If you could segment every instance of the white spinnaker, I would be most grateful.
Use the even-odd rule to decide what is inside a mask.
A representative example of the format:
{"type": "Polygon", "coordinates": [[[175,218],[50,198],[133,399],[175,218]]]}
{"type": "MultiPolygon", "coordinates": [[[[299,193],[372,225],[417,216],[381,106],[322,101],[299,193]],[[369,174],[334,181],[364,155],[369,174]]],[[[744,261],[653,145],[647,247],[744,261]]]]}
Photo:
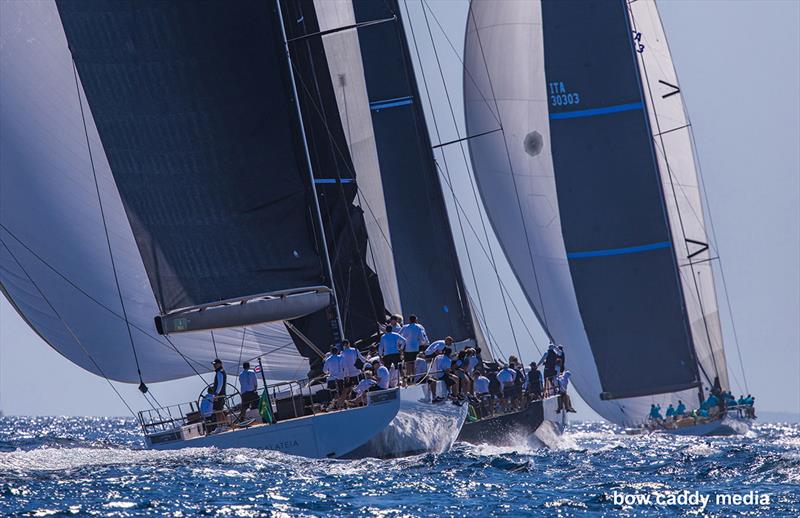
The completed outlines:
{"type": "MultiPolygon", "coordinates": [[[[359,192],[356,200],[363,208],[368,237],[367,262],[378,275],[386,307],[393,313],[402,313],[397,276],[392,248],[383,188],[369,103],[357,29],[328,34],[322,38],[343,127],[357,177],[359,192]]],[[[355,24],[352,0],[314,0],[320,30],[324,31],[355,24]]]]}
{"type": "MultiPolygon", "coordinates": [[[[79,107],[71,58],[54,1],[36,2],[0,2],[0,214],[0,284],[20,314],[43,339],[66,358],[85,369],[125,383],[140,381],[114,278],[79,107]]],[[[155,331],[153,318],[159,311],[86,101],[83,97],[88,131],[115,262],[143,378],[150,383],[193,375],[194,369],[155,331]]],[[[214,331],[215,345],[209,332],[173,335],[172,341],[200,372],[209,371],[211,359],[218,355],[234,373],[239,361],[264,355],[265,372],[272,379],[297,379],[308,373],[308,361],[299,355],[282,322],[249,327],[244,334],[242,328],[214,331]]]]}
{"type": "Polygon", "coordinates": [[[722,387],[730,388],[715,288],[712,255],[715,251],[710,248],[690,258],[688,256],[703,249],[701,245],[687,242],[684,238],[700,243],[711,244],[705,228],[705,221],[689,121],[668,45],[655,2],[650,0],[628,3],[632,26],[642,51],[638,53],[640,73],[644,84],[644,92],[654,137],[654,142],[668,210],[675,250],[678,258],[684,295],[691,324],[696,353],[702,369],[709,377],[704,383],[712,382],[715,375],[719,376],[722,387]]]}
{"type": "Polygon", "coordinates": [[[585,401],[604,418],[621,425],[637,424],[647,416],[651,402],[665,407],[681,398],[690,407],[696,400],[696,391],[689,390],[671,394],[605,401],[600,399],[601,386],[593,355],[582,322],[569,269],[562,235],[551,151],[545,74],[541,8],[540,1],[514,0],[495,2],[488,0],[472,0],[466,29],[464,59],[464,92],[467,135],[475,135],[503,127],[502,131],[471,139],[470,148],[473,169],[487,213],[500,243],[529,301],[556,342],[564,344],[567,356],[567,368],[572,371],[574,385],[585,401]],[[540,138],[541,150],[530,143],[540,138]]]}

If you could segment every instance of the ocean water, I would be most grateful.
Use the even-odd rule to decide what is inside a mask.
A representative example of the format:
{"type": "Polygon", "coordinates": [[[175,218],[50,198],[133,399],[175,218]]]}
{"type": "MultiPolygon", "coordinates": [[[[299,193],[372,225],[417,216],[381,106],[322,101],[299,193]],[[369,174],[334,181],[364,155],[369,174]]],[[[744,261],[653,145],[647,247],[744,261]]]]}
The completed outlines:
{"type": "Polygon", "coordinates": [[[134,420],[118,418],[8,417],[0,419],[0,516],[182,516],[201,515],[250,516],[266,515],[289,516],[383,516],[658,515],[725,515],[744,513],[755,516],[797,516],[800,511],[800,425],[757,424],[750,436],[708,439],[662,435],[626,436],[618,428],[602,423],[573,423],[562,437],[543,437],[548,446],[537,440],[521,438],[517,447],[456,445],[449,453],[385,461],[372,459],[355,461],[311,460],[257,450],[219,450],[210,448],[163,452],[145,450],[134,420]],[[718,495],[743,500],[717,503],[718,495]],[[651,502],[629,500],[650,496],[651,502]],[[699,497],[709,498],[704,507],[699,497]]]}

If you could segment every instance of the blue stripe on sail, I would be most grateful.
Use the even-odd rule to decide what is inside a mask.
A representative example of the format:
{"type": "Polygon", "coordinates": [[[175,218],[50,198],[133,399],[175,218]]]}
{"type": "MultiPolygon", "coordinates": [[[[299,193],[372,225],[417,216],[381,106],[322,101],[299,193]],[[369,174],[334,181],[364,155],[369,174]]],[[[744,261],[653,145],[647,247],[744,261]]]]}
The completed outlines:
{"type": "Polygon", "coordinates": [[[549,117],[551,120],[555,120],[577,118],[588,117],[626,111],[638,110],[643,108],[642,102],[636,102],[632,103],[606,107],[566,112],[551,113],[549,117]]]}
{"type": "Polygon", "coordinates": [[[411,104],[413,101],[411,96],[407,96],[405,97],[397,98],[380,101],[370,102],[370,110],[377,111],[382,109],[411,104]]]}
{"type": "Polygon", "coordinates": [[[628,254],[667,248],[672,247],[671,242],[666,241],[656,243],[638,246],[621,248],[567,253],[568,259],[577,259],[593,257],[611,256],[628,254]]]}
{"type": "MultiPolygon", "coordinates": [[[[337,179],[333,178],[318,178],[314,179],[314,184],[333,184],[337,183],[337,179]]],[[[342,178],[340,182],[344,184],[349,183],[354,183],[356,179],[350,178],[342,178]]]]}

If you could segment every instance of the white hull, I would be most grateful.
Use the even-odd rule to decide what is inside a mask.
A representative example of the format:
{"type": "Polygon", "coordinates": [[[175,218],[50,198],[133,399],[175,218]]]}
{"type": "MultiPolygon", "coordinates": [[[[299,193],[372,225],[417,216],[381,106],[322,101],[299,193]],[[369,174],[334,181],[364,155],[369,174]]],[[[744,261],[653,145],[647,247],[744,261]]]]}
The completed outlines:
{"type": "MultiPolygon", "coordinates": [[[[448,400],[432,404],[428,384],[410,386],[400,390],[400,407],[396,416],[386,428],[372,438],[362,447],[347,455],[348,458],[374,457],[384,458],[404,456],[427,452],[440,453],[448,450],[455,441],[465,420],[468,410],[467,404],[457,405],[448,400]]],[[[436,389],[442,394],[444,388],[443,382],[438,382],[441,386],[436,389]]]]}
{"type": "Polygon", "coordinates": [[[370,393],[370,405],[287,420],[270,425],[259,425],[186,439],[180,438],[180,429],[163,434],[161,443],[157,437],[146,436],[147,447],[160,450],[194,447],[239,448],[267,449],[310,458],[332,458],[397,457],[426,452],[444,452],[452,446],[466,417],[467,407],[454,405],[449,401],[431,403],[427,386],[417,385],[410,387],[370,393]]]}
{"type": "Polygon", "coordinates": [[[268,449],[310,458],[340,458],[361,447],[373,437],[385,429],[396,416],[400,407],[400,396],[389,400],[375,403],[362,407],[296,418],[269,425],[258,425],[243,429],[231,430],[189,439],[180,439],[157,443],[149,437],[145,437],[148,447],[161,450],[194,447],[240,448],[268,449]]]}
{"type": "Polygon", "coordinates": [[[661,432],[675,435],[692,436],[720,436],[743,435],[750,431],[750,420],[747,420],[734,417],[725,417],[724,419],[695,425],[682,428],[658,430],[661,432]]]}
{"type": "Polygon", "coordinates": [[[636,435],[650,433],[665,433],[673,435],[688,436],[721,436],[744,435],[750,431],[750,424],[753,419],[749,419],[727,416],[725,418],[716,420],[678,428],[672,428],[664,427],[653,429],[643,427],[626,429],[627,435],[636,435]]]}

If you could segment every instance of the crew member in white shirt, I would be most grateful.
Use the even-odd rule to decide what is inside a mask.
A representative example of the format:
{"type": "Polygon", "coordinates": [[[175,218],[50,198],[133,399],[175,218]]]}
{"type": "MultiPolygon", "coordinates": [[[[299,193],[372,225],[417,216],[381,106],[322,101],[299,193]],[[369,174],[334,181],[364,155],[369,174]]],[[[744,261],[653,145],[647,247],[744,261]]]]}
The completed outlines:
{"type": "Polygon", "coordinates": [[[415,372],[413,363],[418,352],[424,347],[428,346],[428,339],[424,327],[418,323],[416,315],[413,314],[408,317],[409,323],[401,328],[400,335],[406,340],[405,353],[405,372],[415,372]]]}
{"type": "Polygon", "coordinates": [[[430,380],[429,385],[432,397],[434,401],[444,399],[445,396],[437,397],[436,392],[437,381],[444,381],[449,392],[452,393],[451,387],[458,383],[458,378],[451,373],[452,363],[450,356],[451,352],[449,348],[445,347],[438,356],[436,356],[431,364],[429,374],[430,380]]]}
{"type": "Polygon", "coordinates": [[[366,403],[366,393],[373,390],[377,390],[377,383],[373,378],[372,369],[366,369],[363,374],[364,378],[358,383],[354,389],[352,398],[347,402],[348,406],[360,406],[366,403]]]}
{"type": "Polygon", "coordinates": [[[205,395],[204,394],[200,404],[200,413],[205,422],[205,429],[206,433],[210,433],[215,428],[213,416],[214,416],[214,402],[215,398],[213,386],[209,386],[205,395]]]}
{"type": "Polygon", "coordinates": [[[253,408],[257,408],[259,399],[256,373],[250,367],[249,362],[244,362],[242,366],[243,368],[239,375],[239,380],[241,396],[241,408],[239,418],[240,421],[244,420],[247,410],[253,408]]]}
{"type": "Polygon", "coordinates": [[[489,386],[490,382],[488,378],[484,376],[482,372],[478,371],[478,374],[474,381],[473,387],[475,395],[479,397],[489,396],[489,386]]]}
{"type": "Polygon", "coordinates": [[[450,348],[453,343],[453,338],[449,336],[442,340],[438,340],[432,343],[426,348],[425,353],[426,358],[433,358],[446,348],[450,348]]]}
{"type": "Polygon", "coordinates": [[[378,389],[383,390],[390,388],[390,373],[386,366],[382,364],[380,360],[376,360],[373,364],[373,372],[375,373],[378,389]]]}
{"type": "Polygon", "coordinates": [[[342,362],[344,381],[344,388],[347,389],[354,386],[358,383],[361,371],[356,365],[357,361],[360,360],[363,364],[367,364],[368,361],[357,348],[352,347],[349,340],[343,340],[342,345],[342,350],[340,354],[342,362]]]}
{"type": "Polygon", "coordinates": [[[327,376],[327,381],[328,389],[336,395],[337,399],[335,404],[341,402],[341,398],[344,393],[344,373],[341,356],[337,347],[332,345],[329,353],[325,358],[323,364],[323,370],[327,376]]]}
{"type": "Polygon", "coordinates": [[[401,353],[404,349],[406,342],[404,338],[399,334],[393,331],[391,325],[386,325],[384,334],[381,337],[377,352],[381,356],[383,364],[388,366],[394,364],[398,367],[400,363],[401,353]]]}
{"type": "Polygon", "coordinates": [[[517,375],[510,365],[506,365],[502,370],[497,373],[497,380],[500,384],[502,392],[504,397],[508,397],[510,391],[513,389],[515,380],[517,375]]]}

